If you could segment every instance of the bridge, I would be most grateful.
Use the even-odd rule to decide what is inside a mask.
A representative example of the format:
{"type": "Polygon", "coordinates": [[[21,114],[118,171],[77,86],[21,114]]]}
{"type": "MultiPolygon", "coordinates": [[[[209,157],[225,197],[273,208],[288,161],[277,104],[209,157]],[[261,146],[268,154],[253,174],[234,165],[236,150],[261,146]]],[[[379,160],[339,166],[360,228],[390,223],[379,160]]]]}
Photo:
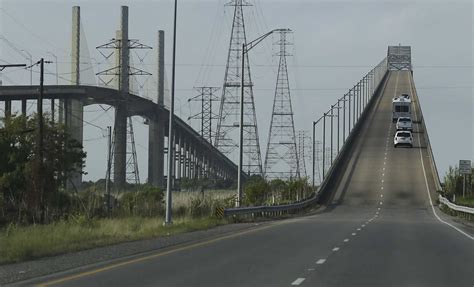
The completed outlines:
{"type": "MultiPolygon", "coordinates": [[[[81,51],[81,18],[80,7],[74,6],[72,14],[71,85],[57,86],[59,85],[44,86],[44,99],[59,99],[59,118],[73,138],[83,144],[84,107],[93,104],[104,104],[114,107],[115,113],[113,139],[114,137],[113,175],[114,185],[120,189],[126,182],[127,148],[127,118],[131,116],[142,116],[149,125],[148,164],[148,183],[160,187],[165,187],[164,160],[169,148],[165,146],[165,140],[168,136],[169,111],[164,104],[164,48],[164,31],[158,31],[157,67],[156,76],[158,84],[154,101],[141,97],[130,92],[130,50],[139,46],[138,41],[129,39],[128,32],[128,7],[123,6],[121,10],[120,29],[117,33],[117,38],[112,39],[105,47],[117,50],[116,67],[104,72],[109,75],[116,75],[116,88],[81,85],[81,76],[80,63],[82,58],[81,51]],[[124,46],[120,43],[130,43],[124,46]]],[[[176,128],[172,134],[174,145],[173,150],[174,162],[171,174],[173,186],[183,178],[209,178],[232,179],[237,177],[237,165],[204,138],[184,121],[175,116],[176,122],[176,128]]],[[[0,101],[5,102],[5,117],[11,116],[12,101],[22,101],[22,113],[26,115],[26,101],[38,99],[39,92],[39,86],[0,86],[0,101]]],[[[82,173],[70,174],[70,181],[74,187],[79,188],[82,182],[82,173]]]]}
{"type": "MultiPolygon", "coordinates": [[[[309,198],[283,206],[263,206],[226,209],[225,215],[236,218],[248,216],[254,218],[300,212],[300,215],[284,220],[235,225],[220,233],[214,230],[196,239],[200,235],[183,236],[178,243],[150,248],[141,253],[99,264],[93,264],[30,281],[45,286],[338,286],[472,286],[474,279],[472,271],[474,264],[474,228],[440,212],[436,199],[441,185],[413,75],[411,46],[389,46],[386,57],[323,114],[320,121],[313,122],[313,129],[321,127],[318,133],[325,138],[323,144],[331,145],[331,154],[323,156],[323,176],[319,186],[309,198]],[[393,139],[396,129],[392,119],[392,99],[401,94],[410,94],[413,123],[413,148],[394,148],[393,139]],[[330,138],[326,139],[328,133],[326,120],[332,123],[335,117],[339,127],[336,135],[331,127],[330,138]]],[[[119,111],[125,102],[129,109],[118,117],[138,115],[150,120],[150,135],[159,135],[161,144],[166,127],[167,110],[159,103],[144,99],[123,90],[76,85],[72,86],[46,86],[45,97],[77,101],[84,105],[100,103],[115,106],[119,111]]],[[[178,119],[177,139],[178,145],[178,161],[183,177],[194,176],[192,164],[204,165],[206,171],[222,177],[235,177],[237,170],[235,165],[184,122],[178,119]]],[[[0,101],[15,101],[36,98],[37,87],[25,86],[0,86],[0,101]]],[[[164,147],[159,147],[159,161],[150,158],[150,165],[159,162],[161,166],[164,147]]],[[[122,162],[117,162],[115,173],[119,179],[123,171],[122,162]]],[[[150,140],[150,151],[161,145],[150,140]]],[[[164,177],[160,170],[157,178],[164,177]]]]}

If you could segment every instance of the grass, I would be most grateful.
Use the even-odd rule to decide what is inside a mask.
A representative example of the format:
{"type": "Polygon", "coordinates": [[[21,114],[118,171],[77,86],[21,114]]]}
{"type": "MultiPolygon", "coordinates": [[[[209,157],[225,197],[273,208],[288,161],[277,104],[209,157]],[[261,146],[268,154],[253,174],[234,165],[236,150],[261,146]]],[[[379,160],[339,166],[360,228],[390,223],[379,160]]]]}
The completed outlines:
{"type": "Polygon", "coordinates": [[[192,231],[206,229],[228,223],[226,220],[207,217],[196,219],[185,217],[175,219],[172,225],[164,226],[162,219],[152,218],[129,217],[125,218],[86,220],[82,218],[45,225],[17,226],[12,225],[0,231],[0,264],[18,262],[42,257],[55,255],[123,242],[136,240],[153,238],[192,231]]]}
{"type": "Polygon", "coordinates": [[[461,205],[470,207],[474,207],[474,196],[467,196],[464,198],[461,196],[456,196],[456,203],[457,205],[461,205]]]}

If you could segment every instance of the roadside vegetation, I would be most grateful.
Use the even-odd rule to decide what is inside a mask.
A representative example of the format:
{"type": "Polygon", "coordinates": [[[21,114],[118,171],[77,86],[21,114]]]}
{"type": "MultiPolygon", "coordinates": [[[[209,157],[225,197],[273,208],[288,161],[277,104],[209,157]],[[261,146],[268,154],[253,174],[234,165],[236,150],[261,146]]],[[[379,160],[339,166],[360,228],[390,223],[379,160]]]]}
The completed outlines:
{"type": "MultiPolygon", "coordinates": [[[[128,185],[120,189],[112,188],[110,199],[105,193],[105,179],[94,182],[84,182],[79,190],[66,181],[70,174],[82,170],[85,156],[80,144],[69,137],[63,126],[53,123],[46,117],[44,121],[44,134],[43,163],[39,159],[38,146],[37,119],[32,117],[13,116],[0,122],[0,264],[15,262],[92,248],[121,242],[158,237],[214,227],[231,221],[216,216],[216,209],[235,206],[236,183],[232,180],[202,179],[184,179],[178,182],[178,190],[173,193],[173,225],[164,226],[163,221],[165,213],[164,193],[162,189],[148,185],[128,185]]],[[[303,200],[311,195],[312,190],[305,179],[276,180],[268,181],[258,176],[253,176],[244,185],[244,204],[248,206],[283,204],[303,200]]]]}
{"type": "Polygon", "coordinates": [[[443,195],[456,204],[465,206],[474,207],[474,182],[472,179],[472,175],[467,175],[465,185],[465,196],[463,196],[463,176],[459,174],[459,170],[458,167],[450,167],[444,177],[443,191],[443,195]]]}

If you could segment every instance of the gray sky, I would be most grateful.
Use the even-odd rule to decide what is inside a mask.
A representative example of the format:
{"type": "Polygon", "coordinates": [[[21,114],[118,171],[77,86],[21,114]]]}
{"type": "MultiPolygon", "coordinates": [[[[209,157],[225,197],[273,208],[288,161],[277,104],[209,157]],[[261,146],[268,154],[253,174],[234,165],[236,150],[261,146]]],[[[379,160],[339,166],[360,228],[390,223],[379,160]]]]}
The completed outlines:
{"type": "MultiPolygon", "coordinates": [[[[290,39],[295,45],[289,49],[294,56],[288,59],[296,130],[311,130],[311,121],[318,117],[387,54],[387,45],[411,45],[415,81],[421,101],[438,167],[441,174],[460,159],[473,159],[473,20],[473,1],[293,1],[249,0],[254,6],[245,8],[248,41],[274,28],[291,28],[294,32],[290,39]]],[[[120,5],[129,5],[129,38],[139,39],[142,43],[155,47],[157,30],[163,29],[166,34],[166,49],[167,79],[170,83],[173,1],[102,1],[44,1],[0,0],[0,33],[18,49],[25,49],[36,59],[43,57],[54,60],[47,52],[51,52],[58,56],[60,84],[67,84],[70,73],[71,6],[81,5],[81,18],[90,57],[94,57],[93,69],[83,72],[83,78],[92,79],[92,73],[109,66],[95,48],[114,37],[119,21],[120,5]]],[[[188,104],[187,99],[195,95],[194,86],[222,86],[232,18],[232,8],[223,6],[228,0],[204,1],[180,1],[178,20],[177,75],[177,115],[186,120],[190,114],[197,112],[197,108],[188,104]]],[[[262,159],[265,153],[278,60],[272,56],[277,50],[272,44],[278,39],[272,36],[250,53],[258,119],[262,159]]],[[[106,141],[102,130],[87,124],[84,129],[85,147],[88,154],[85,180],[95,180],[105,175],[106,141]]],[[[140,118],[134,118],[141,181],[147,179],[147,127],[140,118]]],[[[113,111],[104,112],[101,107],[95,105],[85,108],[85,120],[101,127],[112,125],[113,111]]],[[[2,75],[3,85],[29,84],[29,72],[6,70],[2,75]]],[[[27,59],[0,39],[0,61],[24,63],[27,59]]],[[[146,56],[142,68],[154,74],[155,50],[137,52],[141,57],[146,56]]],[[[55,84],[55,75],[46,75],[47,84],[55,84]]],[[[141,78],[141,82],[153,83],[153,79],[141,78]]],[[[39,75],[35,72],[34,83],[38,82],[39,75]]],[[[55,73],[54,64],[47,69],[55,73]]],[[[134,55],[135,64],[139,62],[138,57],[134,55]]]]}

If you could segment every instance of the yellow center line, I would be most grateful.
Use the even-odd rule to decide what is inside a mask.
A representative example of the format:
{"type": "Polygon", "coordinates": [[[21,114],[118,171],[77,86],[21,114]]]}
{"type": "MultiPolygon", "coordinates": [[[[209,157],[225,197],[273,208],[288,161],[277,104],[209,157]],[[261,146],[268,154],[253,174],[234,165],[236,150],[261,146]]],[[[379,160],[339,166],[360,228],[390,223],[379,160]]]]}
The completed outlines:
{"type": "Polygon", "coordinates": [[[286,221],[277,222],[264,226],[227,235],[205,241],[199,242],[192,244],[180,247],[170,250],[130,260],[110,265],[96,269],[72,275],[61,278],[43,283],[37,285],[35,286],[42,287],[46,287],[92,275],[107,271],[113,269],[157,258],[167,255],[190,249],[211,244],[217,242],[227,239],[233,238],[254,232],[260,231],[283,224],[294,222],[294,220],[284,220],[286,221]]]}

